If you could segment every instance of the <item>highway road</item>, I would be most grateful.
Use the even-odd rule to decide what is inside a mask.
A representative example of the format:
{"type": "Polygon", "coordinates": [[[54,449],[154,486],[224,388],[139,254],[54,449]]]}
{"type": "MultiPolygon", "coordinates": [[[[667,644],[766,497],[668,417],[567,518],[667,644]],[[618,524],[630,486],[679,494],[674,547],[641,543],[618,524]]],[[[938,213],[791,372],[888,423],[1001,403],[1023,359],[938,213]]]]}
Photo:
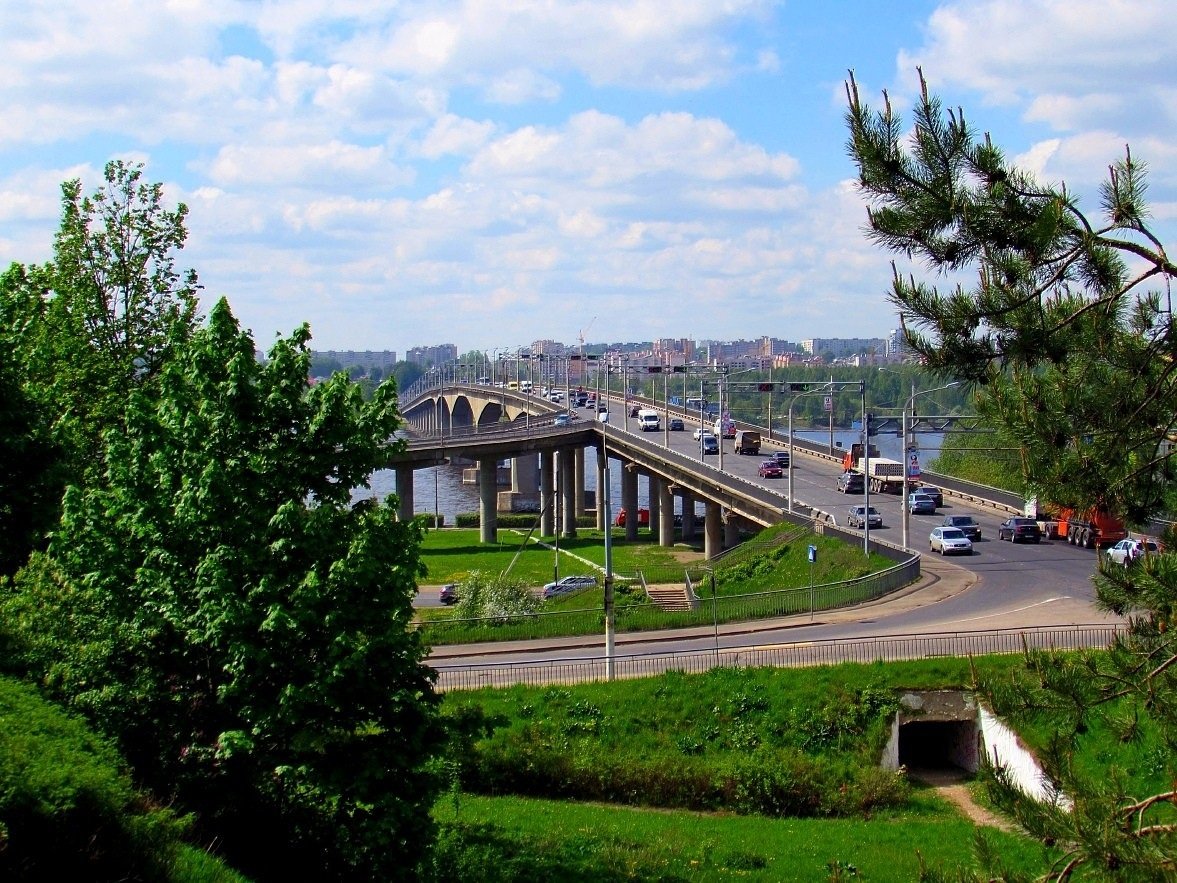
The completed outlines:
{"type": "MultiPolygon", "coordinates": [[[[859,640],[869,636],[988,631],[1001,629],[1117,622],[1096,609],[1091,578],[1097,566],[1096,552],[1045,539],[1039,544],[1016,545],[996,539],[998,525],[1009,513],[974,506],[945,494],[944,506],[934,515],[910,516],[910,548],[927,554],[927,534],[948,514],[972,514],[982,527],[982,538],[974,543],[974,554],[943,561],[935,554],[931,567],[950,576],[928,590],[898,601],[821,615],[812,625],[805,617],[747,626],[721,627],[719,637],[723,649],[823,640],[859,640]]],[[[840,465],[794,449],[794,500],[834,514],[843,526],[848,506],[862,501],[858,495],[848,498],[835,489],[840,465]]],[[[472,648],[446,651],[468,664],[598,656],[604,651],[601,638],[522,645],[472,648]]],[[[715,634],[656,634],[619,637],[618,655],[715,649],[715,634]]],[[[756,469],[765,456],[740,456],[731,451],[732,440],[724,440],[723,471],[787,495],[787,479],[760,479],[756,469]]],[[[901,504],[899,495],[871,494],[871,502],[883,515],[883,528],[871,531],[876,538],[901,546],[901,504]]],[[[638,432],[636,418],[623,419],[619,408],[614,404],[609,431],[627,432],[659,447],[667,442],[666,432],[638,432]]],[[[670,447],[684,453],[698,452],[698,442],[692,438],[694,425],[688,422],[686,431],[669,433],[670,447]]],[[[718,469],[719,457],[709,454],[702,461],[718,469]]],[[[769,445],[766,441],[761,454],[786,446],[784,442],[769,445]]],[[[581,419],[591,419],[590,411],[580,410],[581,419]]]]}

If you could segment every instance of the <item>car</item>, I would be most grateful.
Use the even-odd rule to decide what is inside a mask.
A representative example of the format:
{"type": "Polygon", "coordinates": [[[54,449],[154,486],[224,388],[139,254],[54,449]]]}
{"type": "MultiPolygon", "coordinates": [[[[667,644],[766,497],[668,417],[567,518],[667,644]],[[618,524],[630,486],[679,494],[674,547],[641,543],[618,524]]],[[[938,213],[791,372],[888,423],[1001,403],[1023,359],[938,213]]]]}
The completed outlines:
{"type": "Polygon", "coordinates": [[[981,534],[981,529],[979,525],[972,516],[964,515],[945,515],[942,526],[959,528],[971,541],[980,538],[981,534]]]}
{"type": "Polygon", "coordinates": [[[695,429],[693,433],[693,439],[697,441],[701,439],[705,435],[710,435],[710,431],[701,427],[695,429]]]}
{"type": "Polygon", "coordinates": [[[608,406],[605,402],[601,402],[595,406],[598,413],[608,412],[608,406]]]}
{"type": "Polygon", "coordinates": [[[781,465],[782,468],[789,468],[791,464],[790,452],[783,450],[774,452],[773,457],[777,463],[781,465]]]}
{"type": "Polygon", "coordinates": [[[636,404],[632,405],[629,413],[629,417],[638,417],[641,409],[639,405],[636,404]]]}
{"type": "MultiPolygon", "coordinates": [[[[650,523],[650,513],[648,508],[640,508],[637,510],[638,516],[638,525],[642,527],[648,527],[650,523]]],[[[623,506],[618,512],[615,521],[616,526],[625,527],[627,520],[627,511],[623,506]]]]}
{"type": "Polygon", "coordinates": [[[910,514],[935,514],[936,510],[935,502],[933,497],[929,495],[917,493],[913,493],[908,496],[908,510],[910,514]]]}
{"type": "Polygon", "coordinates": [[[573,415],[569,413],[558,413],[553,420],[553,426],[559,427],[571,425],[573,415]]]}
{"type": "Polygon", "coordinates": [[[960,528],[945,526],[941,525],[933,529],[929,536],[930,551],[938,551],[941,555],[954,554],[973,554],[973,546],[971,541],[960,528]]]}
{"type": "Polygon", "coordinates": [[[1008,539],[1011,543],[1024,542],[1040,543],[1041,538],[1041,528],[1036,520],[1023,517],[1012,517],[1004,521],[998,528],[997,535],[998,541],[1008,539]]]}
{"type": "Polygon", "coordinates": [[[870,528],[882,528],[882,515],[874,506],[868,507],[859,505],[851,507],[848,511],[846,522],[848,526],[861,529],[868,524],[870,528]]]}
{"type": "Polygon", "coordinates": [[[680,418],[670,418],[668,422],[668,427],[669,431],[685,431],[685,426],[684,421],[680,418]]]}
{"type": "Polygon", "coordinates": [[[937,508],[942,508],[944,504],[943,501],[943,493],[941,489],[937,487],[929,485],[920,485],[912,489],[911,493],[920,493],[928,495],[933,498],[937,508]]]}
{"type": "Polygon", "coordinates": [[[1128,538],[1118,542],[1107,550],[1106,555],[1111,562],[1127,567],[1133,562],[1149,554],[1155,554],[1161,551],[1160,544],[1150,538],[1136,539],[1128,538]]]}
{"type": "Polygon", "coordinates": [[[843,493],[848,494],[855,493],[860,494],[864,492],[864,480],[862,474],[854,471],[846,471],[839,476],[837,484],[837,490],[843,493]]]}
{"type": "Polygon", "coordinates": [[[439,593],[439,602],[445,605],[452,605],[458,601],[457,588],[457,584],[453,583],[449,583],[441,586],[439,593]]]}
{"type": "Polygon", "coordinates": [[[597,582],[595,577],[589,576],[568,576],[553,582],[546,584],[542,590],[543,599],[551,599],[575,591],[596,586],[597,582]]]}
{"type": "Polygon", "coordinates": [[[758,468],[758,476],[764,478],[779,478],[784,475],[784,471],[781,465],[775,459],[763,461],[758,468]]]}
{"type": "Polygon", "coordinates": [[[718,439],[713,435],[707,434],[703,436],[701,441],[703,454],[706,455],[719,453],[719,444],[718,439]]]}

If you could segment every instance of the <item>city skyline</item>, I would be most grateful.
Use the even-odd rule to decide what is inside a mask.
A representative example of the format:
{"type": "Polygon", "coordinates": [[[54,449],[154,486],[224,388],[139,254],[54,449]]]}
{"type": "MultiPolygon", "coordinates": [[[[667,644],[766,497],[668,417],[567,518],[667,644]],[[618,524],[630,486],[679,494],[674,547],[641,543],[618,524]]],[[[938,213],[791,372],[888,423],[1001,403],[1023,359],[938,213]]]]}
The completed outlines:
{"type": "MultiPolygon", "coordinates": [[[[1136,0],[1097,4],[1091,0],[915,0],[894,8],[859,0],[839,4],[687,0],[669,8],[652,0],[496,2],[166,4],[128,0],[117,11],[73,0],[47,5],[0,0],[0,94],[6,122],[0,141],[0,266],[47,261],[60,217],[60,184],[74,177],[91,193],[110,158],[143,162],[147,180],[164,182],[167,201],[188,204],[189,241],[177,264],[200,273],[203,310],[223,295],[261,348],[308,321],[316,350],[407,351],[425,341],[465,341],[459,348],[491,351],[539,340],[737,339],[750,327],[781,338],[865,338],[898,324],[888,300],[893,259],[863,235],[866,212],[846,150],[844,81],[852,68],[864,99],[879,106],[884,89],[907,123],[920,67],[933,91],[1041,181],[1066,183],[1087,213],[1098,220],[1099,184],[1127,146],[1150,168],[1151,223],[1171,249],[1177,228],[1177,106],[1167,64],[1177,46],[1177,22],[1165,4],[1136,0]]],[[[922,267],[899,261],[900,272],[925,275],[922,267]]]]}

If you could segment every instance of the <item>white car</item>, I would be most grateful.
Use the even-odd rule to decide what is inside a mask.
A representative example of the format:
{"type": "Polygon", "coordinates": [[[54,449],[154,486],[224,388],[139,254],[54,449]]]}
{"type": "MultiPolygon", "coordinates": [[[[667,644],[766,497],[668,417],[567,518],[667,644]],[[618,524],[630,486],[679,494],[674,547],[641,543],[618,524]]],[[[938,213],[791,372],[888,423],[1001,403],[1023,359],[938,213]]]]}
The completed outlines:
{"type": "Polygon", "coordinates": [[[973,543],[960,528],[941,526],[933,529],[930,534],[929,541],[930,551],[938,551],[941,555],[954,554],[973,554],[973,543]]]}
{"type": "Polygon", "coordinates": [[[1149,554],[1157,554],[1160,550],[1159,544],[1155,540],[1149,539],[1133,539],[1129,538],[1120,541],[1106,551],[1107,558],[1113,563],[1127,567],[1134,561],[1149,554]]]}
{"type": "Polygon", "coordinates": [[[585,588],[596,586],[596,578],[589,576],[569,576],[547,584],[543,588],[543,599],[551,599],[570,592],[585,588]]]}
{"type": "Polygon", "coordinates": [[[847,517],[846,522],[848,526],[862,529],[868,522],[871,529],[882,527],[882,517],[880,512],[873,506],[869,507],[858,505],[850,508],[847,517]]]}

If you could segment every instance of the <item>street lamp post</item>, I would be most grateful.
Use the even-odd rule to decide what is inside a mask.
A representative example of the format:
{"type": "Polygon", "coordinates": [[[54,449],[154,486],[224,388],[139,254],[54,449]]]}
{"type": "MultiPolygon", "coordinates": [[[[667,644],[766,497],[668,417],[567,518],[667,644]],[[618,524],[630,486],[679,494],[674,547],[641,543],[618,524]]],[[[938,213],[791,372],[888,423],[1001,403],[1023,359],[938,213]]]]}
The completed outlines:
{"type": "Polygon", "coordinates": [[[788,410],[788,448],[789,452],[788,493],[788,510],[792,513],[794,500],[793,467],[794,443],[793,422],[793,406],[797,400],[807,395],[823,392],[832,393],[832,380],[830,385],[824,385],[815,389],[806,390],[793,397],[790,402],[788,410]]]}
{"type": "Polygon", "coordinates": [[[914,427],[910,425],[914,417],[914,403],[916,398],[960,385],[961,381],[954,381],[943,386],[927,390],[916,392],[912,382],[912,391],[903,412],[902,419],[902,442],[904,462],[904,479],[902,487],[902,545],[906,551],[909,546],[909,487],[910,479],[909,470],[910,466],[909,431],[914,435],[914,427]]]}

